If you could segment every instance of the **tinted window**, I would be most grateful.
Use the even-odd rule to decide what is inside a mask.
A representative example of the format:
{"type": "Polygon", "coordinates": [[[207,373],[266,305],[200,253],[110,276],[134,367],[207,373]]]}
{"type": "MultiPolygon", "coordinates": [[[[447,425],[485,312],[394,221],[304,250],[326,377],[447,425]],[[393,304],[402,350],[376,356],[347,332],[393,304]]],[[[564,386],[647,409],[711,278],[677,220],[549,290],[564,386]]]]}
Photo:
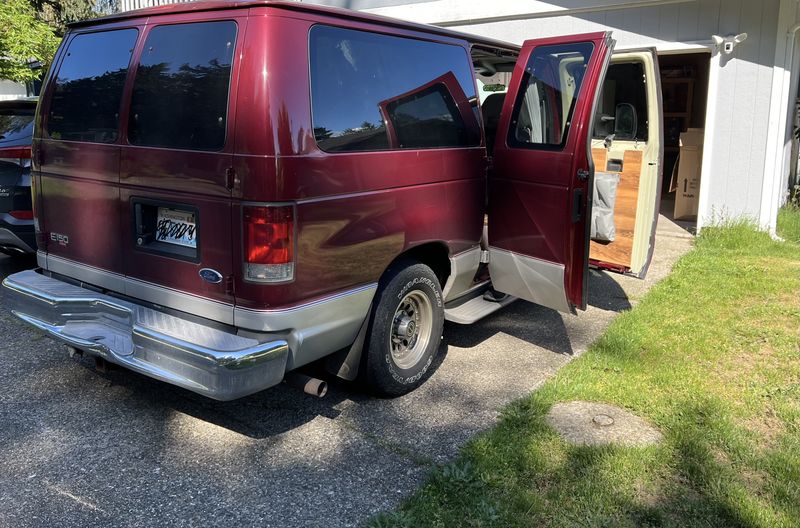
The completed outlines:
{"type": "Polygon", "coordinates": [[[315,137],[321,149],[333,152],[420,148],[476,146],[480,144],[480,130],[475,114],[477,103],[471,66],[466,50],[456,46],[324,26],[316,26],[311,30],[310,45],[312,108],[315,137]]]}
{"type": "Polygon", "coordinates": [[[148,146],[198,150],[221,150],[225,142],[229,88],[233,53],[235,48],[236,24],[231,21],[220,21],[155,27],[148,35],[135,77],[129,122],[129,140],[132,144],[148,146]]]}
{"type": "Polygon", "coordinates": [[[57,75],[47,125],[49,136],[55,139],[104,143],[111,143],[117,140],[120,103],[131,55],[139,32],[134,29],[120,30],[76,35],[70,43],[57,75]]]}
{"type": "Polygon", "coordinates": [[[401,98],[386,105],[386,114],[396,137],[396,143],[399,148],[425,148],[445,146],[465,146],[473,144],[469,135],[470,131],[450,92],[445,84],[438,83],[426,89],[401,98]]]}
{"type": "Polygon", "coordinates": [[[582,96],[581,91],[584,75],[593,50],[593,43],[579,43],[566,45],[542,46],[535,48],[529,59],[515,106],[514,116],[510,133],[510,144],[518,146],[556,146],[563,145],[568,135],[570,123],[578,98],[582,96]]]}
{"type": "Polygon", "coordinates": [[[641,62],[634,63],[614,64],[609,67],[595,118],[594,134],[595,138],[603,139],[611,135],[617,140],[636,140],[646,142],[648,138],[648,119],[647,90],[644,66],[641,62]],[[632,106],[635,111],[636,124],[618,122],[621,118],[630,116],[630,111],[625,112],[619,111],[623,105],[632,106]]]}
{"type": "Polygon", "coordinates": [[[34,117],[35,111],[35,107],[25,108],[6,108],[0,107],[0,146],[5,147],[15,145],[27,145],[31,143],[34,117]]]}

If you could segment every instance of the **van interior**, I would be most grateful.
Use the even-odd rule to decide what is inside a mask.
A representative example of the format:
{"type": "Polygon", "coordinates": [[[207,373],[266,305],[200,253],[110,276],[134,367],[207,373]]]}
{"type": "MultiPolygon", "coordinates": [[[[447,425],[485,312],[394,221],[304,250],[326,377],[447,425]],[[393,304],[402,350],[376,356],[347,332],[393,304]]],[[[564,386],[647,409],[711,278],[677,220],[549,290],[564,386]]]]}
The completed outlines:
{"type": "MultiPolygon", "coordinates": [[[[592,156],[595,167],[595,180],[590,251],[590,263],[595,266],[640,277],[646,274],[653,243],[653,227],[657,217],[656,205],[661,192],[658,166],[663,142],[660,124],[660,95],[657,83],[646,83],[647,79],[658,78],[657,64],[651,50],[614,53],[598,103],[592,139],[592,156]]],[[[507,89],[517,58],[515,52],[474,46],[472,52],[473,63],[479,83],[479,95],[488,151],[492,156],[501,113],[507,89]]],[[[568,61],[563,61],[564,67],[560,75],[568,78],[579,74],[570,70],[568,61]]]]}

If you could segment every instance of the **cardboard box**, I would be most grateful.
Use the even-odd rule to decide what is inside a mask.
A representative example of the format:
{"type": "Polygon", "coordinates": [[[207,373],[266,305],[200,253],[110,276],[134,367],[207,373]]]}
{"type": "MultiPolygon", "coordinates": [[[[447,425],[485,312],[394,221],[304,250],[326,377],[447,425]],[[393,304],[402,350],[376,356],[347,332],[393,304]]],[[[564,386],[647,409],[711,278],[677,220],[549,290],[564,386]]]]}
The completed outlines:
{"type": "Polygon", "coordinates": [[[678,163],[677,188],[674,215],[675,220],[691,220],[696,219],[698,212],[700,184],[703,152],[704,129],[689,129],[680,136],[680,153],[678,163]]]}

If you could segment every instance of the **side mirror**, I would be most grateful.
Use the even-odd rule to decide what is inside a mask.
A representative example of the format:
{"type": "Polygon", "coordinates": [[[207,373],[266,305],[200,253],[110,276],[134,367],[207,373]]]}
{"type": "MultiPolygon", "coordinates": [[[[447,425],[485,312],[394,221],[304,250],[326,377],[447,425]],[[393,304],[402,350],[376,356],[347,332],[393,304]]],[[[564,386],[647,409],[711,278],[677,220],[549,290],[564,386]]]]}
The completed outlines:
{"type": "Polygon", "coordinates": [[[638,117],[636,109],[632,104],[626,103],[617,104],[614,121],[615,127],[614,126],[616,140],[632,140],[636,139],[638,131],[638,117]]]}

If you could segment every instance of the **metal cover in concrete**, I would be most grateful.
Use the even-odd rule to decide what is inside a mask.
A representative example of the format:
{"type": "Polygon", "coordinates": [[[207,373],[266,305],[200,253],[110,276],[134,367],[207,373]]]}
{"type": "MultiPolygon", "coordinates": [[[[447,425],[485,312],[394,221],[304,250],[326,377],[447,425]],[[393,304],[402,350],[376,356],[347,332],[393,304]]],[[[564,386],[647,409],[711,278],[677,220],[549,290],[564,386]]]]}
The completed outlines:
{"type": "Polygon", "coordinates": [[[548,423],[567,441],[573,444],[594,446],[614,444],[635,447],[656,444],[662,439],[662,435],[657,429],[641,418],[621,408],[601,403],[574,401],[572,402],[554,404],[546,418],[548,423]]]}

